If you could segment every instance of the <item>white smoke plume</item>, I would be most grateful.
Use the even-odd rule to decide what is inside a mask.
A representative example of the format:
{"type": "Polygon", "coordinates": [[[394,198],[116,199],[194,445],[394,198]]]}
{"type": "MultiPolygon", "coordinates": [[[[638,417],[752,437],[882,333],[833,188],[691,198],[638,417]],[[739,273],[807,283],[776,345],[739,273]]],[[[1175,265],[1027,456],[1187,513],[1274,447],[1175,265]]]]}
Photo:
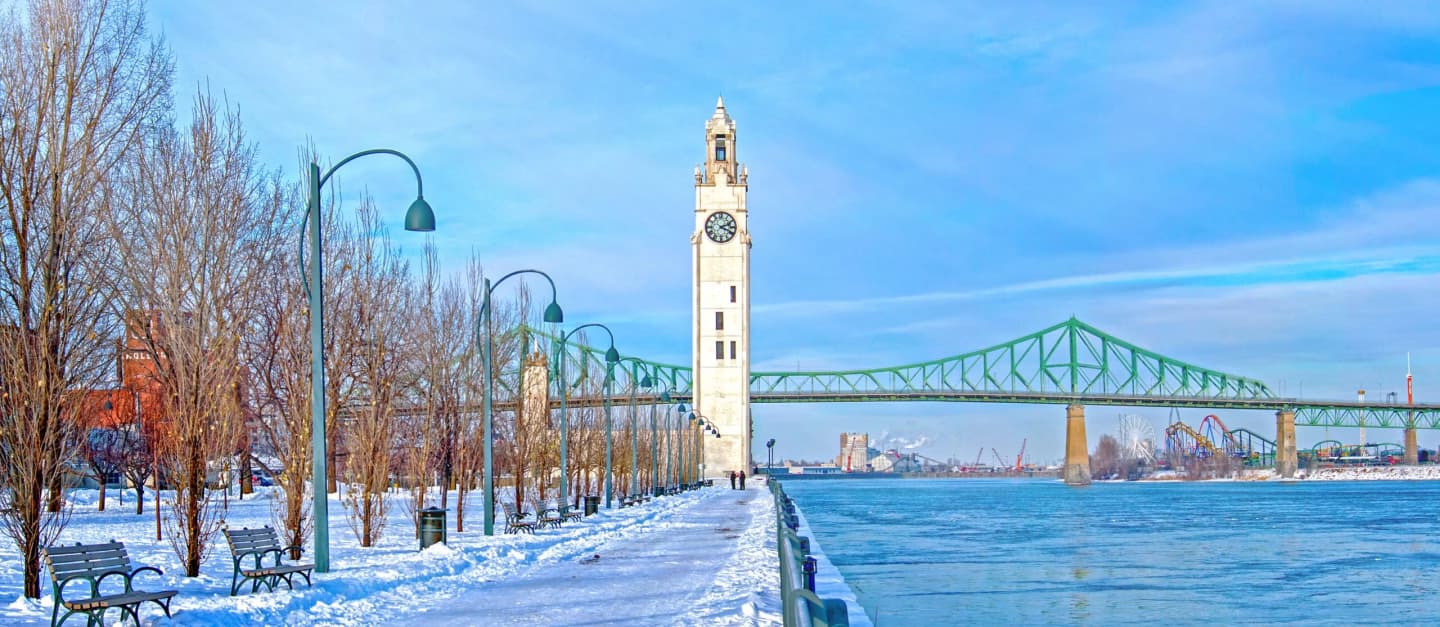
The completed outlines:
{"type": "Polygon", "coordinates": [[[922,435],[912,438],[902,435],[890,435],[888,431],[882,431],[880,435],[874,440],[873,447],[880,450],[912,451],[924,447],[931,441],[928,436],[922,435]]]}

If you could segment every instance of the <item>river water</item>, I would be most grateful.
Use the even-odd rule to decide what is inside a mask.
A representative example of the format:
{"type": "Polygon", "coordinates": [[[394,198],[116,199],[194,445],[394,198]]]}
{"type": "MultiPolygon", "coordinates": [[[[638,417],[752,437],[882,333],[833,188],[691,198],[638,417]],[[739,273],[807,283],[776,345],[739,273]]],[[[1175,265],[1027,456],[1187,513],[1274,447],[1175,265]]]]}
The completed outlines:
{"type": "Polygon", "coordinates": [[[1051,480],[787,480],[785,490],[798,504],[821,548],[842,574],[877,625],[1221,623],[1375,623],[1440,624],[1440,482],[1302,482],[1108,483],[1073,489],[1051,480]]]}

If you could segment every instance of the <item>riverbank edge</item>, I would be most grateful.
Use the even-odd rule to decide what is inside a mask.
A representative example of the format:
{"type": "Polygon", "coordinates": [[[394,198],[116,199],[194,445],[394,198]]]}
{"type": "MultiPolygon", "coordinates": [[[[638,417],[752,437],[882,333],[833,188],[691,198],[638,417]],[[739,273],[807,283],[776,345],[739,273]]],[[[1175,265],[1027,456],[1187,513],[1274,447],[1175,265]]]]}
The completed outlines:
{"type": "Polygon", "coordinates": [[[810,554],[816,561],[815,594],[822,598],[831,598],[843,600],[847,605],[849,624],[853,627],[873,627],[874,625],[855,592],[838,569],[829,559],[823,548],[823,544],[816,538],[801,507],[797,503],[795,508],[799,523],[798,533],[810,539],[810,554]]]}

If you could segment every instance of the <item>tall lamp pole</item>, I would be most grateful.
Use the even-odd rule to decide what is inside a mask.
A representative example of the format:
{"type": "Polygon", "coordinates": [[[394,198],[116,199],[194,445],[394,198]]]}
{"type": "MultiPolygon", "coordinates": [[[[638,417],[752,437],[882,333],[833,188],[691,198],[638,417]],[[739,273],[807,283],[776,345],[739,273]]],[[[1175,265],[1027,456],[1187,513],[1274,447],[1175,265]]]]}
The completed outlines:
{"type": "MultiPolygon", "coordinates": [[[[568,506],[568,409],[567,405],[569,385],[565,368],[566,352],[566,344],[571,336],[582,329],[594,327],[605,331],[610,340],[610,345],[605,354],[605,360],[608,369],[620,360],[619,352],[615,349],[613,332],[606,326],[598,323],[588,323],[577,327],[562,335],[559,345],[560,352],[558,360],[559,381],[561,389],[561,408],[560,477],[559,489],[561,506],[568,506]]],[[[609,389],[608,384],[604,391],[608,399],[609,389]]]]}
{"type": "MultiPolygon", "coordinates": [[[[670,432],[667,441],[671,450],[667,464],[667,473],[671,487],[678,487],[678,484],[683,483],[683,477],[679,476],[683,462],[684,442],[681,436],[681,426],[680,421],[684,419],[687,409],[686,405],[682,402],[675,406],[674,422],[667,422],[667,428],[670,432]]],[[[667,421],[670,420],[670,413],[667,407],[667,421]]]]}
{"type": "Polygon", "coordinates": [[[492,398],[493,394],[493,330],[491,326],[491,300],[494,289],[511,277],[522,274],[536,274],[546,279],[552,290],[552,302],[544,309],[543,322],[555,324],[563,323],[563,312],[557,301],[557,293],[553,279],[546,273],[531,268],[512,272],[493,282],[488,278],[484,279],[484,290],[477,335],[483,334],[483,353],[482,366],[484,370],[483,403],[483,426],[484,432],[483,451],[484,533],[488,536],[494,535],[494,487],[492,398]]]}
{"type": "MultiPolygon", "coordinates": [[[[310,311],[312,426],[312,507],[314,519],[314,555],[316,572],[329,572],[328,514],[325,406],[324,336],[323,317],[324,307],[322,225],[320,194],[323,186],[339,168],[358,158],[378,154],[393,155],[405,161],[414,173],[417,185],[417,197],[408,208],[404,228],[409,231],[428,232],[436,230],[433,210],[423,198],[423,182],[417,166],[409,157],[398,151],[390,149],[370,149],[348,156],[330,168],[322,176],[319,164],[313,161],[309,167],[307,209],[305,220],[308,224],[309,248],[310,257],[307,275],[302,271],[302,279],[307,291],[310,311]]],[[[307,224],[301,224],[301,240],[307,235],[307,224]]]]}
{"type": "Polygon", "coordinates": [[[647,389],[652,389],[657,385],[664,385],[665,388],[657,398],[652,400],[650,411],[651,441],[652,447],[652,463],[650,487],[652,495],[656,493],[655,489],[659,481],[659,440],[657,428],[657,403],[669,403],[671,399],[669,385],[660,379],[657,373],[649,372],[641,381],[641,386],[647,389]]]}
{"type": "Polygon", "coordinates": [[[776,441],[774,438],[769,438],[766,444],[767,448],[767,480],[773,473],[773,448],[776,441]]]}
{"type": "Polygon", "coordinates": [[[629,421],[629,428],[631,435],[631,455],[629,493],[632,497],[639,494],[638,459],[638,434],[635,423],[637,383],[648,387],[649,378],[647,373],[643,381],[637,379],[641,364],[639,360],[633,357],[628,359],[631,363],[631,370],[629,378],[630,388],[629,421]]]}

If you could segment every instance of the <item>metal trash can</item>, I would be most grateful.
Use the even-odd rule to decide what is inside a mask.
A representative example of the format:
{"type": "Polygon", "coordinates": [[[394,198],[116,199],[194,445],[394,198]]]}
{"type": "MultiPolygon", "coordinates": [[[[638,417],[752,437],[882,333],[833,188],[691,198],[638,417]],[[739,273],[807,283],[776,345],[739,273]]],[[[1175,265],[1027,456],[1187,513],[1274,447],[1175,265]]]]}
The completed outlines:
{"type": "Polygon", "coordinates": [[[666,492],[665,488],[658,486],[653,487],[653,497],[659,497],[664,496],[666,492]]]}
{"type": "Polygon", "coordinates": [[[447,542],[446,533],[446,510],[434,507],[425,509],[420,512],[420,532],[419,536],[420,549],[423,550],[435,544],[447,542]]]}
{"type": "Polygon", "coordinates": [[[586,496],[584,499],[584,515],[587,516],[597,514],[600,506],[600,496],[586,496]]]}

